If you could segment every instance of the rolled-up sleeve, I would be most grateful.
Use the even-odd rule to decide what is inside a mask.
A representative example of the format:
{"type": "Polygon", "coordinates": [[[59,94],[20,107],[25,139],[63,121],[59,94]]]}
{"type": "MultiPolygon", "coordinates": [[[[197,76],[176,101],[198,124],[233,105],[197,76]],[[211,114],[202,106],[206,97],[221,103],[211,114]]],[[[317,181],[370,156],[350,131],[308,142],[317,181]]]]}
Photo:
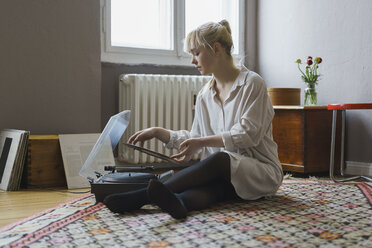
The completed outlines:
{"type": "Polygon", "coordinates": [[[170,134],[170,138],[169,142],[165,145],[166,148],[171,149],[179,149],[180,144],[184,141],[188,139],[193,138],[200,137],[200,114],[201,116],[200,109],[200,100],[199,95],[198,95],[195,108],[195,115],[192,126],[191,131],[185,130],[174,131],[172,130],[168,130],[170,134]]]}
{"type": "Polygon", "coordinates": [[[186,130],[180,130],[178,131],[168,130],[170,134],[170,139],[168,143],[166,144],[165,145],[166,148],[173,149],[178,149],[181,143],[191,137],[190,132],[186,130]]]}

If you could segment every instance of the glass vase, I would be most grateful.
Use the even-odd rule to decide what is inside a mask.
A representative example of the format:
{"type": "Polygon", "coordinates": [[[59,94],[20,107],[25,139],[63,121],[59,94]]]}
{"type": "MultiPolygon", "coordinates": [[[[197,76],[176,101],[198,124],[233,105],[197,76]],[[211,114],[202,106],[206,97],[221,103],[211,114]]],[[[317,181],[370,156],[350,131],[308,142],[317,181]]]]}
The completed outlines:
{"type": "Polygon", "coordinates": [[[317,105],[317,92],[315,86],[316,85],[308,85],[304,92],[304,105],[307,106],[312,106],[317,105]]]}

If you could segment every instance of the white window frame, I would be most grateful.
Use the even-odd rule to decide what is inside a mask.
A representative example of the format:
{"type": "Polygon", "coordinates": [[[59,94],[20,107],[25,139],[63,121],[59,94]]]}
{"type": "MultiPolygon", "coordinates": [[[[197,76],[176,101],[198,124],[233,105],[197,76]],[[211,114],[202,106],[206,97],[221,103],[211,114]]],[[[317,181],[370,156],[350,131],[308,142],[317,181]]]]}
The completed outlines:
{"type": "MultiPolygon", "coordinates": [[[[140,64],[144,63],[149,64],[172,65],[186,65],[191,66],[191,56],[183,51],[183,41],[185,37],[183,37],[185,26],[184,24],[185,20],[185,0],[172,0],[174,14],[173,15],[174,20],[173,33],[173,50],[150,49],[142,48],[123,47],[111,46],[111,0],[101,0],[101,61],[104,62],[131,64],[140,64]]],[[[238,55],[233,55],[235,61],[238,62],[244,57],[245,51],[244,47],[245,45],[244,38],[245,24],[245,0],[239,0],[239,33],[244,37],[240,37],[239,42],[239,50],[238,55]]]]}

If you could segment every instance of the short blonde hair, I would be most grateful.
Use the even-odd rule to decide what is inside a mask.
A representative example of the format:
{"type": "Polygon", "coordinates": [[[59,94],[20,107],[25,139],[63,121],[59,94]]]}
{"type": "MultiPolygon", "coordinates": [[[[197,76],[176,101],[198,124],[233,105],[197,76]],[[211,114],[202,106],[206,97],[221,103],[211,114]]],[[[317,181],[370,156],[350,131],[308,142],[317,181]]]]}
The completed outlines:
{"type": "Polygon", "coordinates": [[[228,55],[231,55],[231,50],[233,45],[230,26],[227,20],[223,20],[217,23],[209,22],[200,26],[188,34],[185,41],[185,50],[190,54],[192,50],[201,46],[208,47],[213,50],[212,46],[215,42],[219,42],[225,50],[228,55]]]}

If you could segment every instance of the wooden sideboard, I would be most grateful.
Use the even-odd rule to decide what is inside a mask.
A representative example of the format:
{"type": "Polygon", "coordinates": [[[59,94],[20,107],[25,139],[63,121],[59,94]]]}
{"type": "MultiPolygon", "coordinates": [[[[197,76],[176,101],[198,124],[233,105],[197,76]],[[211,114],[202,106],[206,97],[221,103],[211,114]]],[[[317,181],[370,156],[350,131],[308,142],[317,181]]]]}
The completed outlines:
{"type": "MultiPolygon", "coordinates": [[[[300,173],[319,173],[329,171],[329,167],[331,140],[332,118],[332,111],[328,110],[326,106],[274,106],[275,114],[273,121],[273,137],[278,146],[278,154],[284,171],[300,173]]],[[[340,163],[340,139],[341,131],[339,127],[336,134],[335,164],[337,169],[340,163]]],[[[336,126],[341,127],[341,119],[339,113],[336,126]]]]}

